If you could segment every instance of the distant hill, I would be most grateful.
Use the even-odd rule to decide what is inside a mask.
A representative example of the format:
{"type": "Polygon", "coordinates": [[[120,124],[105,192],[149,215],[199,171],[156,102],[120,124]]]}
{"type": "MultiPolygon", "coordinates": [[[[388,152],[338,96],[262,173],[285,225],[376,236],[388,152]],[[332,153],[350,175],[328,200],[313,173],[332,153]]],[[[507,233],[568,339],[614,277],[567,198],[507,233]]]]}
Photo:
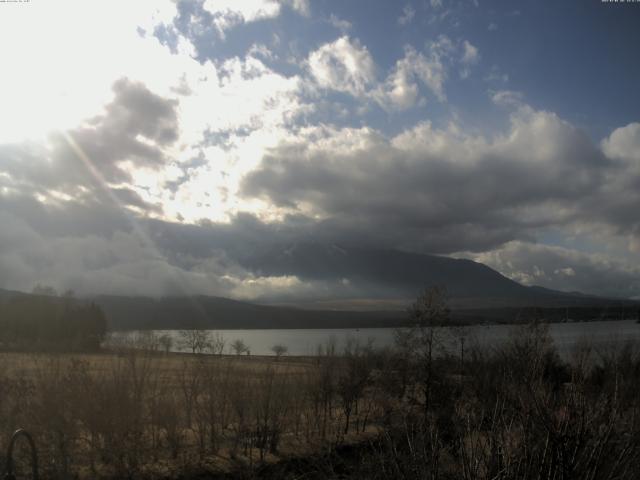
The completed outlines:
{"type": "MultiPolygon", "coordinates": [[[[326,328],[395,327],[408,324],[407,309],[388,311],[312,310],[288,307],[259,305],[222,298],[205,296],[152,298],[140,297],[100,296],[92,299],[104,312],[111,330],[146,329],[189,329],[193,328],[214,329],[326,328]]],[[[640,312],[640,303],[601,299],[599,303],[588,302],[567,307],[554,306],[540,307],[535,306],[480,308],[454,308],[451,315],[452,321],[459,324],[489,323],[515,323],[536,320],[556,321],[615,320],[623,318],[635,318],[640,312]]]]}
{"type": "MultiPolygon", "coordinates": [[[[640,303],[630,300],[605,298],[573,292],[561,292],[539,287],[523,286],[483,264],[469,260],[384,250],[330,246],[309,243],[292,245],[284,248],[243,257],[240,262],[265,276],[294,275],[305,280],[327,280],[346,277],[355,285],[371,285],[374,298],[363,299],[337,298],[329,300],[304,299],[293,305],[264,305],[211,296],[191,296],[154,298],[100,295],[86,299],[94,302],[104,311],[110,329],[257,328],[326,328],[396,326],[407,321],[406,308],[419,292],[428,286],[438,285],[446,288],[454,320],[465,323],[525,321],[534,318],[557,321],[569,319],[619,318],[635,316],[640,303]]],[[[0,290],[0,300],[25,293],[0,290]]]]}
{"type": "Polygon", "coordinates": [[[92,299],[104,312],[109,322],[110,329],[179,329],[202,328],[232,329],[305,328],[338,328],[381,327],[399,325],[406,319],[405,311],[350,311],[308,310],[286,307],[258,305],[224,298],[203,296],[150,298],[144,297],[99,296],[92,299]]]}
{"type": "Polygon", "coordinates": [[[445,286],[452,308],[500,308],[533,306],[542,307],[554,307],[601,304],[604,298],[584,294],[560,292],[536,286],[532,287],[524,286],[508,278],[484,264],[470,260],[398,251],[333,245],[329,246],[317,243],[299,243],[245,256],[241,261],[244,266],[267,276],[295,275],[306,280],[327,280],[345,278],[355,285],[367,285],[373,291],[379,291],[378,301],[384,296],[412,300],[428,285],[445,286]]]}
{"type": "Polygon", "coordinates": [[[509,279],[483,264],[469,260],[389,250],[310,243],[299,243],[249,255],[239,261],[247,268],[268,276],[295,275],[302,279],[323,280],[346,278],[355,285],[379,285],[396,297],[412,298],[427,285],[441,285],[446,287],[448,294],[453,298],[464,297],[508,297],[529,295],[529,289],[509,279]]]}
{"type": "Polygon", "coordinates": [[[26,295],[25,293],[17,291],[0,289],[0,300],[10,298],[16,297],[17,296],[26,295]]]}

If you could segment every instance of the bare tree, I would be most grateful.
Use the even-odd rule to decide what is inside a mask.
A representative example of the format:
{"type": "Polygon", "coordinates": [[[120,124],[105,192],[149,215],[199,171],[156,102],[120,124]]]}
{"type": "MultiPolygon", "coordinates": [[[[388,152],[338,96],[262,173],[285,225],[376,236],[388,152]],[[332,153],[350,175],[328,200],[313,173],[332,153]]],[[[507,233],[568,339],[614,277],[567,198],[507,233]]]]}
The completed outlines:
{"type": "Polygon", "coordinates": [[[140,331],[133,337],[132,342],[132,347],[148,351],[157,351],[160,345],[159,337],[151,331],[140,331]]]}
{"type": "Polygon", "coordinates": [[[202,353],[210,346],[210,335],[208,331],[199,329],[193,329],[189,330],[183,330],[179,331],[180,345],[183,349],[191,350],[192,353],[202,353]]]}
{"type": "Polygon", "coordinates": [[[230,345],[230,346],[232,350],[236,355],[240,355],[248,351],[249,350],[247,346],[242,339],[235,339],[230,345]]]}
{"type": "Polygon", "coordinates": [[[409,349],[410,354],[418,362],[418,382],[423,391],[425,412],[429,409],[431,397],[431,389],[433,381],[433,361],[434,351],[439,341],[437,328],[446,324],[449,320],[450,311],[447,305],[446,291],[443,287],[433,286],[425,289],[411,306],[408,311],[412,326],[403,340],[406,342],[405,347],[409,349]]]}
{"type": "Polygon", "coordinates": [[[165,353],[169,353],[173,345],[173,339],[170,335],[166,334],[162,334],[158,339],[158,342],[164,351],[165,353]]]}
{"type": "Polygon", "coordinates": [[[288,348],[284,345],[280,344],[276,344],[271,347],[271,351],[275,354],[276,358],[276,361],[278,361],[280,357],[284,355],[288,352],[288,348]]]}
{"type": "Polygon", "coordinates": [[[453,340],[454,348],[459,349],[459,358],[460,362],[459,367],[459,373],[461,376],[464,375],[464,367],[465,345],[467,342],[470,332],[468,326],[464,325],[458,325],[452,326],[449,330],[453,340]]]}
{"type": "Polygon", "coordinates": [[[355,339],[351,338],[347,340],[343,356],[343,365],[338,376],[337,387],[337,393],[341,400],[345,421],[344,434],[348,434],[351,416],[354,409],[358,414],[358,401],[364,395],[364,391],[370,380],[372,368],[370,360],[371,352],[371,347],[361,347],[355,339]]]}
{"type": "Polygon", "coordinates": [[[226,341],[223,336],[220,332],[216,332],[212,337],[209,347],[212,354],[218,355],[222,355],[224,351],[226,345],[226,341]]]}

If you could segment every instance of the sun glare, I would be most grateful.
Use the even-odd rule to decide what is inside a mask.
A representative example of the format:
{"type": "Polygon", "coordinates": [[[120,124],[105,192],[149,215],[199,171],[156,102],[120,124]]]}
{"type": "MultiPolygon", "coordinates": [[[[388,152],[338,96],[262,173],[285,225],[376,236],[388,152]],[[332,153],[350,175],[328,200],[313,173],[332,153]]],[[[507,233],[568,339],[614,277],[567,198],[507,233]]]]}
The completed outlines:
{"type": "Polygon", "coordinates": [[[158,54],[152,52],[158,41],[145,42],[137,32],[137,26],[148,24],[149,12],[155,11],[149,2],[89,2],[62,0],[54,2],[38,2],[37,6],[29,4],[2,5],[10,10],[10,15],[0,14],[0,45],[2,78],[0,85],[0,143],[18,142],[25,139],[43,139],[51,130],[62,130],[75,127],[81,122],[96,115],[112,96],[111,86],[115,78],[142,73],[147,77],[154,76],[163,83],[157,60],[158,54]],[[126,8],[129,15],[121,15],[121,8],[126,8]],[[148,61],[144,67],[141,63],[142,57],[148,61]],[[145,66],[152,66],[151,73],[145,66]],[[31,10],[37,7],[37,15],[31,10]]]}

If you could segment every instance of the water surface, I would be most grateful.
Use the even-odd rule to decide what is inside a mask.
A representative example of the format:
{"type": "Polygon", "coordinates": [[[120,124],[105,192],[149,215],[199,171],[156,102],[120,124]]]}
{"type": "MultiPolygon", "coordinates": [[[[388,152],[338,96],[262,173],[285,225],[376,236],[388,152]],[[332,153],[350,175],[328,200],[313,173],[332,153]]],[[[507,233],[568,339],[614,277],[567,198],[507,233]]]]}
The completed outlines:
{"type": "MultiPolygon", "coordinates": [[[[289,355],[303,356],[316,354],[320,345],[335,344],[337,352],[341,352],[348,341],[357,341],[361,346],[371,342],[374,347],[381,348],[392,346],[394,342],[394,328],[362,328],[360,329],[297,329],[235,330],[208,330],[211,335],[220,335],[226,342],[225,353],[232,353],[230,343],[237,339],[241,339],[249,349],[251,355],[273,355],[271,348],[276,344],[286,346],[289,355]]],[[[631,319],[620,321],[600,321],[573,323],[558,323],[550,324],[550,333],[556,346],[561,354],[568,355],[578,342],[589,342],[598,350],[617,348],[627,341],[640,341],[640,325],[631,319]]],[[[486,347],[497,347],[517,332],[517,326],[509,325],[474,325],[466,328],[465,336],[467,345],[476,344],[486,347]]],[[[172,338],[171,351],[189,351],[181,344],[178,330],[153,330],[156,336],[167,335],[172,338]]],[[[451,345],[456,341],[451,337],[449,329],[443,328],[438,329],[443,343],[451,345]]],[[[117,336],[134,339],[140,332],[118,332],[117,336]]]]}

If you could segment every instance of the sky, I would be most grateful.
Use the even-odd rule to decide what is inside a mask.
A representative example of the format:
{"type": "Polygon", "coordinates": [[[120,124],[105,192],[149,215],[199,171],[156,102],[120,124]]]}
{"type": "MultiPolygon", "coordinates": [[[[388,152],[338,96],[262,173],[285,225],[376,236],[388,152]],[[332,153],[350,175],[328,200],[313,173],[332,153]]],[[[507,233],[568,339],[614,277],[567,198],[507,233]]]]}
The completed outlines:
{"type": "Polygon", "coordinates": [[[314,273],[284,260],[279,268],[265,269],[266,257],[284,258],[307,245],[348,253],[352,248],[432,254],[476,260],[523,284],[602,295],[640,298],[640,27],[640,2],[439,0],[402,1],[254,0],[139,1],[33,0],[0,3],[0,288],[29,291],[38,284],[78,293],[144,295],[207,294],[257,301],[385,297],[380,279],[351,279],[349,271],[314,273]]]}

